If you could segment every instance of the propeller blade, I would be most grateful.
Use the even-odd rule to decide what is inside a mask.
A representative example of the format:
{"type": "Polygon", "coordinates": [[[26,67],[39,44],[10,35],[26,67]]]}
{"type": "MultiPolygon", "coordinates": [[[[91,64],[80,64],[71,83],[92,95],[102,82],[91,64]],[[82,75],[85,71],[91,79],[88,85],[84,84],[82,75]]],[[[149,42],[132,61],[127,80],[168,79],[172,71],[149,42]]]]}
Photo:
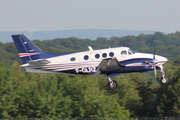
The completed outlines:
{"type": "Polygon", "coordinates": [[[153,60],[155,60],[155,45],[154,48],[153,60]]]}
{"type": "Polygon", "coordinates": [[[155,59],[155,45],[154,47],[154,51],[153,58],[153,63],[154,71],[155,79],[157,74],[155,59]]]}
{"type": "Polygon", "coordinates": [[[155,64],[153,67],[154,67],[154,73],[156,79],[157,76],[157,72],[155,64]]]}

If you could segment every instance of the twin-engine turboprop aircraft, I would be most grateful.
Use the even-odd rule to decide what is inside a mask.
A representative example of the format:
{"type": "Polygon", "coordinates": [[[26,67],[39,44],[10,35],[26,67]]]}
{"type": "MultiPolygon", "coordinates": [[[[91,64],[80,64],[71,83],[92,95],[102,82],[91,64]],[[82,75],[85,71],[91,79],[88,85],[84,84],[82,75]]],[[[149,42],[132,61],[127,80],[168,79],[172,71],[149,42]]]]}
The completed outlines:
{"type": "Polygon", "coordinates": [[[155,71],[155,77],[156,75],[156,69],[160,69],[162,76],[161,83],[166,83],[168,79],[165,77],[165,73],[163,69],[163,64],[167,62],[167,58],[158,55],[152,54],[142,53],[136,52],[131,49],[128,47],[121,47],[104,49],[94,50],[90,45],[89,47],[89,51],[80,52],[74,53],[45,53],[43,52],[25,36],[22,34],[18,35],[12,35],[12,37],[16,46],[23,64],[20,66],[25,68],[27,72],[44,73],[54,73],[83,74],[90,75],[94,74],[96,78],[99,74],[105,74],[109,78],[109,82],[107,85],[108,89],[114,89],[117,87],[117,83],[110,78],[114,76],[120,75],[124,73],[139,72],[143,72],[153,70],[155,71]]]}

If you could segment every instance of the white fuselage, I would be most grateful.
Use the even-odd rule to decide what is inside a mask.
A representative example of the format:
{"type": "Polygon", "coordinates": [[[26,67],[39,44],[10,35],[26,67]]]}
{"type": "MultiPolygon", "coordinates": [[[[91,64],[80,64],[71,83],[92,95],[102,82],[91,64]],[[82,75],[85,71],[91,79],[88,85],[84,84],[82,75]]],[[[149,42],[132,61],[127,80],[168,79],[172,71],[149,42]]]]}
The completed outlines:
{"type": "MultiPolygon", "coordinates": [[[[115,58],[121,63],[125,65],[127,66],[125,67],[134,66],[150,66],[150,64],[142,64],[143,61],[148,61],[148,60],[152,63],[153,58],[153,54],[142,53],[138,53],[133,51],[128,47],[121,47],[105,49],[93,50],[90,46],[89,51],[88,51],[73,53],[65,55],[48,58],[45,60],[50,61],[52,61],[50,63],[42,66],[32,66],[28,64],[23,65],[21,66],[26,67],[27,72],[39,72],[52,73],[54,72],[80,74],[78,73],[94,74],[96,71],[98,66],[103,59],[111,58],[115,58]],[[73,70],[74,72],[71,71],[73,70]]],[[[157,55],[155,55],[155,61],[159,63],[160,64],[164,64],[166,61],[167,63],[167,58],[157,55]]],[[[153,67],[151,65],[152,69],[153,71],[153,67]]],[[[142,71],[143,70],[139,71],[142,72],[142,71]]]]}

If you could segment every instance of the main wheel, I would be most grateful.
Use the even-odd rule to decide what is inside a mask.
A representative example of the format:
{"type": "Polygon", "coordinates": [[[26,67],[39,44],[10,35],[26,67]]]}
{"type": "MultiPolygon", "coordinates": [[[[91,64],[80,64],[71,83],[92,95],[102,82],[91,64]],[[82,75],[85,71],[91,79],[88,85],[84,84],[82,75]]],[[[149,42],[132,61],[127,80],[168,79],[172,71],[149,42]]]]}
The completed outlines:
{"type": "Polygon", "coordinates": [[[161,80],[161,84],[164,84],[168,82],[168,78],[167,77],[163,78],[162,76],[161,80]]]}
{"type": "Polygon", "coordinates": [[[110,90],[112,90],[116,88],[117,86],[116,80],[115,82],[114,80],[112,85],[110,85],[110,81],[107,85],[107,88],[110,90]]]}

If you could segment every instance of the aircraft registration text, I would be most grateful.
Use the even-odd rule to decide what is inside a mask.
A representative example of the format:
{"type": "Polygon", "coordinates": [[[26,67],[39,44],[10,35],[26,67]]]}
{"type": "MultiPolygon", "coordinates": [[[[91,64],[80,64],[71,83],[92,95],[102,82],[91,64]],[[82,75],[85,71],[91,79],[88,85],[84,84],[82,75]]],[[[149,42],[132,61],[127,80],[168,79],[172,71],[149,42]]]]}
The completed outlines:
{"type": "Polygon", "coordinates": [[[97,68],[95,67],[85,67],[83,68],[78,68],[76,69],[76,73],[82,72],[83,73],[87,73],[96,72],[97,70],[97,68]]]}

